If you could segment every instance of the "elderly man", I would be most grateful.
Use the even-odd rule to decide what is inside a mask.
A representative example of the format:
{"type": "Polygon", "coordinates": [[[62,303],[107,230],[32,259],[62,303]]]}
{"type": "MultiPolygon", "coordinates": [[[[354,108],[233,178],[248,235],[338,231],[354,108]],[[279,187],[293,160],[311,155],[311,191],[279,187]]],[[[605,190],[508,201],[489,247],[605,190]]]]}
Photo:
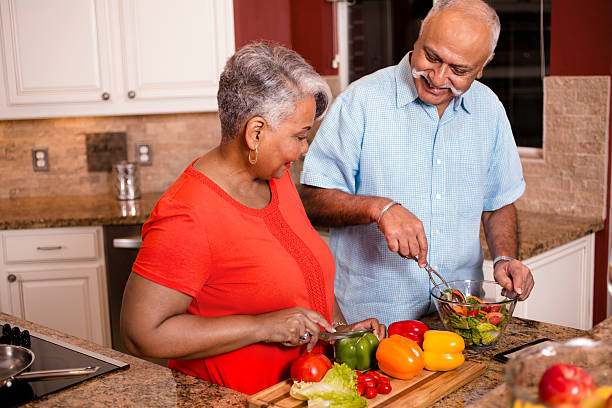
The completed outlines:
{"type": "Polygon", "coordinates": [[[513,202],[521,196],[525,187],[520,161],[508,119],[501,103],[491,90],[476,80],[482,77],[484,67],[492,59],[500,29],[499,20],[494,10],[480,0],[438,0],[423,22],[414,50],[406,55],[398,65],[380,70],[355,82],[338,97],[318,132],[306,157],[301,177],[303,201],[312,223],[331,226],[330,245],[335,257],[337,269],[335,285],[336,296],[348,321],[357,321],[372,315],[384,323],[419,317],[433,310],[429,294],[429,275],[422,269],[426,260],[449,281],[460,279],[482,279],[483,253],[479,238],[479,228],[482,219],[489,249],[494,259],[494,277],[507,294],[514,291],[522,301],[527,298],[534,284],[530,270],[518,260],[516,211],[513,202]]]}

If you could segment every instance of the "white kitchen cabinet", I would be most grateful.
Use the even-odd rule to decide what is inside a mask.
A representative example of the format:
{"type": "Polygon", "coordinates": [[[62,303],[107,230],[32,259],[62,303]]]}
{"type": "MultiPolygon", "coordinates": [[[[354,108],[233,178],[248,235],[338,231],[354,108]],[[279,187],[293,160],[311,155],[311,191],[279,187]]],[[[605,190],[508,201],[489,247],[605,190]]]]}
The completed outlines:
{"type": "MultiPolygon", "coordinates": [[[[594,234],[589,235],[522,261],[531,269],[535,282],[535,286],[529,298],[523,302],[518,302],[514,316],[586,330],[592,328],[593,287],[594,275],[594,234]]],[[[493,266],[491,260],[485,260],[483,267],[485,279],[493,280],[493,266]]]]}
{"type": "Polygon", "coordinates": [[[0,0],[1,41],[0,86],[0,119],[143,114],[206,111],[217,111],[216,95],[219,75],[227,59],[234,52],[233,17],[232,0],[159,0],[154,2],[143,0],[0,0]]]}
{"type": "Polygon", "coordinates": [[[59,228],[3,231],[0,234],[0,303],[1,311],[106,346],[110,346],[110,335],[102,231],[101,227],[75,227],[73,228],[59,228]]]}

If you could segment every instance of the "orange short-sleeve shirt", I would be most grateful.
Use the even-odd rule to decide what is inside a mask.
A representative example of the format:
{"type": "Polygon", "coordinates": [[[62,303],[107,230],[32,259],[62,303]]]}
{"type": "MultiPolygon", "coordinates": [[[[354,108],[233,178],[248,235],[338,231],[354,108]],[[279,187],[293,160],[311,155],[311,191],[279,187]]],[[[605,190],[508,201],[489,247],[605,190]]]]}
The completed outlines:
{"type": "MultiPolygon", "coordinates": [[[[156,205],[142,230],[143,242],[133,268],[134,272],[154,282],[187,294],[193,299],[186,313],[206,317],[263,313],[298,306],[317,311],[330,321],[333,307],[334,261],[330,250],[311,225],[288,172],[281,180],[270,179],[271,201],[264,209],[253,209],[243,205],[232,198],[206,176],[189,166],[165,193],[156,205]]],[[[231,352],[203,359],[187,360],[169,360],[169,367],[248,394],[254,393],[289,377],[289,366],[302,350],[297,347],[286,347],[276,343],[259,343],[231,352]]]]}

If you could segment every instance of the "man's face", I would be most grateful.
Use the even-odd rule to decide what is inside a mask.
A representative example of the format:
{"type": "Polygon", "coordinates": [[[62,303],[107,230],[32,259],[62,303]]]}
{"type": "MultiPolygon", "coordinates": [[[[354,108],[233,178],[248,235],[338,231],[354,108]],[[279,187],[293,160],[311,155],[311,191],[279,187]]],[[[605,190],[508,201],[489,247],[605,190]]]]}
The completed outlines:
{"type": "Polygon", "coordinates": [[[489,25],[480,19],[468,16],[457,10],[451,8],[443,11],[434,16],[423,29],[415,43],[415,48],[411,58],[411,66],[418,95],[423,101],[434,105],[443,110],[453,98],[467,91],[474,80],[482,76],[482,71],[488,60],[491,42],[491,31],[489,25]]]}

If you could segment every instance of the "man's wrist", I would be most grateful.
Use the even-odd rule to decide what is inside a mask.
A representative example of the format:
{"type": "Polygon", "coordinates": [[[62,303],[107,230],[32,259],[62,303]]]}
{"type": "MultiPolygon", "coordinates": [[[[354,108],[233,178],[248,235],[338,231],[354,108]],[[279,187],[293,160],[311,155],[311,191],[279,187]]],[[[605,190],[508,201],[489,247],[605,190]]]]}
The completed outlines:
{"type": "Polygon", "coordinates": [[[395,205],[400,205],[401,207],[401,204],[393,200],[391,200],[383,207],[378,216],[376,222],[378,226],[383,216],[391,207],[395,205]]]}
{"type": "Polygon", "coordinates": [[[498,262],[503,261],[511,261],[516,260],[515,258],[507,256],[502,256],[504,255],[496,257],[493,261],[493,268],[495,268],[495,266],[498,262]]]}

